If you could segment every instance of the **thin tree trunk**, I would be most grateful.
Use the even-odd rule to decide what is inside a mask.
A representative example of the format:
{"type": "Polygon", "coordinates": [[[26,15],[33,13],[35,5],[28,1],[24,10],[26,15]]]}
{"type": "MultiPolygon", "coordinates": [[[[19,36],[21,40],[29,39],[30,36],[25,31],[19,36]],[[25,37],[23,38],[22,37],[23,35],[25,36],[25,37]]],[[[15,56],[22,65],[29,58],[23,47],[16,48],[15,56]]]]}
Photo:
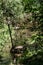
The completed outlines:
{"type": "Polygon", "coordinates": [[[11,33],[10,24],[8,24],[9,33],[10,35],[12,45],[13,47],[13,42],[11,33]]]}

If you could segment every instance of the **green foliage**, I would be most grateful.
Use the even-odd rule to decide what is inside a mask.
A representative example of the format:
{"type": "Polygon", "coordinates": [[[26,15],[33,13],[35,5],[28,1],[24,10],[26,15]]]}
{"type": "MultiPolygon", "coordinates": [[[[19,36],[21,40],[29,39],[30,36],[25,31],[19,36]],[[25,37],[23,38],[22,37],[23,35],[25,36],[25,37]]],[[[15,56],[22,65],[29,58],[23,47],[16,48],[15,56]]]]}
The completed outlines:
{"type": "Polygon", "coordinates": [[[0,55],[2,52],[2,56],[4,54],[3,50],[8,42],[9,44],[10,42],[10,38],[8,28],[5,24],[0,28],[0,55]],[[4,27],[3,28],[3,26],[4,26],[4,27]]]}
{"type": "MultiPolygon", "coordinates": [[[[43,50],[43,4],[42,0],[0,0],[0,56],[2,54],[3,56],[3,48],[5,48],[5,45],[8,50],[7,45],[8,43],[8,45],[12,43],[11,42],[8,26],[8,22],[10,25],[10,27],[12,36],[13,40],[12,38],[14,45],[16,44],[19,45],[24,45],[24,43],[28,44],[27,49],[24,54],[23,59],[24,57],[24,60],[26,55],[26,59],[28,57],[30,57],[36,53],[38,53],[39,49],[40,51],[43,50]],[[18,28],[18,29],[15,28],[19,27],[18,28]],[[7,19],[10,18],[9,20],[7,19]],[[10,20],[10,24],[9,22],[10,20]],[[28,30],[30,31],[27,31],[28,30]]],[[[35,61],[30,63],[33,63],[31,65],[33,64],[34,65],[34,63],[36,60],[35,61]]]]}
{"type": "Polygon", "coordinates": [[[42,65],[43,63],[43,57],[42,59],[43,55],[43,52],[41,51],[42,52],[37,52],[39,53],[32,55],[34,56],[28,57],[27,57],[21,61],[24,65],[35,65],[33,64],[38,65],[42,65]],[[40,62],[39,63],[39,61],[40,61],[40,62]]]}

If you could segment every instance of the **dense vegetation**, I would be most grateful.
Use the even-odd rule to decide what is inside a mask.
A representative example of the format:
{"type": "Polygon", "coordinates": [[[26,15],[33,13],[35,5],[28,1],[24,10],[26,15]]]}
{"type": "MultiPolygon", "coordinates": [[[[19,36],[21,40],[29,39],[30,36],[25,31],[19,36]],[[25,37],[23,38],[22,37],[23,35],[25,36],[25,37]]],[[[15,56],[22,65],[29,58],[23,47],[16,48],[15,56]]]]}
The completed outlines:
{"type": "Polygon", "coordinates": [[[12,47],[14,51],[14,47],[17,46],[21,45],[25,47],[26,48],[22,50],[24,50],[22,56],[17,58],[17,63],[15,64],[19,64],[20,62],[20,65],[23,65],[21,64],[26,65],[43,65],[43,0],[0,0],[0,65],[12,65],[15,63],[13,62],[14,60],[14,53],[10,50],[12,50],[12,47]],[[13,60],[12,59],[13,56],[13,60]]]}

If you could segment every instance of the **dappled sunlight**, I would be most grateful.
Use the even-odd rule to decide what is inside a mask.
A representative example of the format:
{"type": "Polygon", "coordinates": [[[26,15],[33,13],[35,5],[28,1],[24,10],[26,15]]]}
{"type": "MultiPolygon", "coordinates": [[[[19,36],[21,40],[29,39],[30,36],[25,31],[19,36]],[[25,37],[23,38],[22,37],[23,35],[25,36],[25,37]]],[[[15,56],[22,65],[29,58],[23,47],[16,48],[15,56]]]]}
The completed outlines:
{"type": "Polygon", "coordinates": [[[0,0],[0,65],[43,65],[43,1],[41,0],[0,0]]]}

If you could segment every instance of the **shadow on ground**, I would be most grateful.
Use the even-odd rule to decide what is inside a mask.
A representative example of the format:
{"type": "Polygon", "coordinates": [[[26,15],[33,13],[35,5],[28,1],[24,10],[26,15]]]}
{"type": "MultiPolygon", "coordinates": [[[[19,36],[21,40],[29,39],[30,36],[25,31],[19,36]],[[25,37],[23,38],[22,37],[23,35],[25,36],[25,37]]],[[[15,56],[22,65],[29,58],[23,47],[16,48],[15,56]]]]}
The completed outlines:
{"type": "Polygon", "coordinates": [[[5,59],[6,58],[2,58],[1,60],[0,58],[0,65],[10,65],[10,61],[11,62],[9,58],[5,59]]]}
{"type": "Polygon", "coordinates": [[[39,53],[35,54],[31,57],[30,58],[28,57],[24,59],[23,59],[21,63],[24,65],[43,65],[43,52],[37,52],[39,53]]]}

